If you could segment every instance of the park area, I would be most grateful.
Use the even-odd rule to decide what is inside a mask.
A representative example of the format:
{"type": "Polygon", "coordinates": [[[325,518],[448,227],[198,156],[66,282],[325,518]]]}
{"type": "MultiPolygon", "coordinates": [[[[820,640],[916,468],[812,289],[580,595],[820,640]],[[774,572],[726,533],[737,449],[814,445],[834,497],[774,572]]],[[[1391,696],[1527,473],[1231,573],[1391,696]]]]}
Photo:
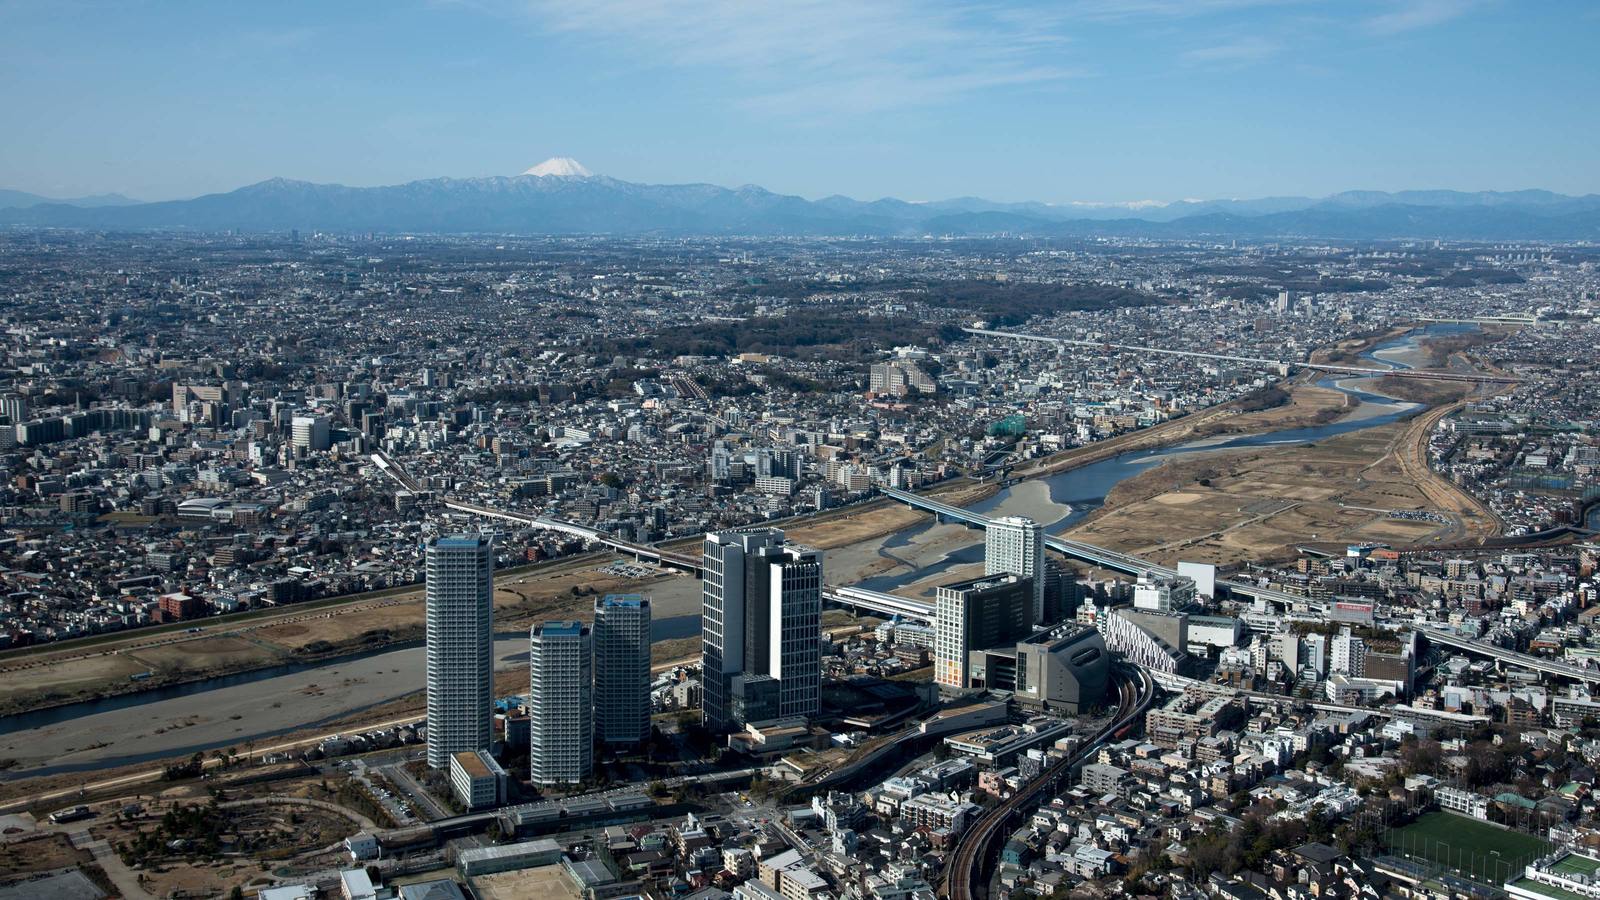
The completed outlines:
{"type": "Polygon", "coordinates": [[[1542,839],[1475,819],[1446,812],[1434,812],[1423,815],[1412,824],[1390,831],[1387,842],[1391,853],[1415,861],[1429,863],[1487,885],[1498,886],[1519,876],[1526,864],[1550,851],[1550,845],[1542,839]]]}

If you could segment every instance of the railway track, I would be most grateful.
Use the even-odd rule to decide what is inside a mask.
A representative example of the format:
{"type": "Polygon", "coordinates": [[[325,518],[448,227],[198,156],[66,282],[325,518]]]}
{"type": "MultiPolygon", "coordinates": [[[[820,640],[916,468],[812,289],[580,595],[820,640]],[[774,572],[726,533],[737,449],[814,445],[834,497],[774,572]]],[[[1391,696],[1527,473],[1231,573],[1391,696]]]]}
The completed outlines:
{"type": "Polygon", "coordinates": [[[1036,780],[1013,797],[990,810],[963,834],[952,852],[938,894],[949,900],[978,900],[986,896],[990,862],[997,858],[996,845],[1023,810],[1032,808],[1057,789],[1066,776],[1093,753],[1109,738],[1124,734],[1139,722],[1154,696],[1156,687],[1153,678],[1144,670],[1131,667],[1120,667],[1114,672],[1119,696],[1117,712],[1113,719],[1080,749],[1052,765],[1036,780]]]}

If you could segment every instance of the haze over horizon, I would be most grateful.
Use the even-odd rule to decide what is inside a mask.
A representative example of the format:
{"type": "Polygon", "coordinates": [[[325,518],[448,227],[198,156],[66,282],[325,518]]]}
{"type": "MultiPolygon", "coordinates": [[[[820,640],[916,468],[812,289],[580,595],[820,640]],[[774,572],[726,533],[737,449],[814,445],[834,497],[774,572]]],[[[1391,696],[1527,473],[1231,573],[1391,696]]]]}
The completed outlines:
{"type": "Polygon", "coordinates": [[[63,198],[115,192],[147,201],[193,197],[277,177],[360,186],[520,172],[548,157],[573,157],[594,172],[639,183],[755,184],[786,195],[932,200],[975,195],[998,201],[1118,203],[1430,189],[1600,192],[1599,127],[1591,109],[1600,76],[1586,55],[1600,29],[1598,10],[1580,2],[1527,6],[1486,0],[1077,2],[1020,7],[814,1],[777,7],[608,0],[573,7],[539,1],[439,2],[386,7],[290,4],[269,8],[18,3],[0,6],[0,65],[18,89],[0,95],[0,121],[29,139],[0,144],[0,187],[63,198]]]}

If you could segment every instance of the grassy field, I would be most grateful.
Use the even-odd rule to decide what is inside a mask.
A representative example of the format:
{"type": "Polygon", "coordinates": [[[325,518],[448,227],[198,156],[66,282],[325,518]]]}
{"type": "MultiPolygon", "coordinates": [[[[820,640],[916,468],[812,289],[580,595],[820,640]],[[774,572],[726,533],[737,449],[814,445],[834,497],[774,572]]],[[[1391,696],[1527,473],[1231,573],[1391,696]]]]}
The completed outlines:
{"type": "Polygon", "coordinates": [[[1407,858],[1433,863],[1482,883],[1497,886],[1520,874],[1525,864],[1549,851],[1550,845],[1540,838],[1503,828],[1478,820],[1446,812],[1427,813],[1409,826],[1391,831],[1388,840],[1390,852],[1407,858]]]}

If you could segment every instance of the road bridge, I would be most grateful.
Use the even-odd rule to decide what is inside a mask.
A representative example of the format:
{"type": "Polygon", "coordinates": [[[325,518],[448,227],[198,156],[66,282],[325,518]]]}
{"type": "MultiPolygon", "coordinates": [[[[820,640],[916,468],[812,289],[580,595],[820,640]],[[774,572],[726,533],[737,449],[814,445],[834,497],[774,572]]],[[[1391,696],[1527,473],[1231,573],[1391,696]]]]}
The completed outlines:
{"type": "Polygon", "coordinates": [[[1536,315],[1532,314],[1517,315],[1496,315],[1472,317],[1417,317],[1416,321],[1429,323],[1509,325],[1537,325],[1542,322],[1536,315]]]}
{"type": "MultiPolygon", "coordinates": [[[[1047,548],[1075,560],[1137,577],[1146,574],[1163,577],[1173,577],[1177,574],[1175,569],[1133,555],[1107,549],[1083,542],[1047,535],[1044,542],[1047,548]]],[[[957,522],[976,528],[986,528],[993,520],[987,516],[915,493],[894,488],[880,488],[882,495],[912,507],[932,512],[942,521],[957,522]]],[[[1216,585],[1231,595],[1254,597],[1285,605],[1306,602],[1304,598],[1275,589],[1262,587],[1247,581],[1219,580],[1216,585]]]]}
{"type": "Polygon", "coordinates": [[[1386,369],[1280,360],[1214,353],[1071,339],[1052,336],[963,327],[964,332],[977,335],[1093,348],[1105,351],[1124,351],[1232,362],[1275,369],[1285,374],[1298,370],[1320,371],[1338,375],[1369,377],[1401,377],[1479,383],[1510,384],[1520,383],[1520,379],[1504,376],[1477,373],[1411,369],[1386,369]]]}

